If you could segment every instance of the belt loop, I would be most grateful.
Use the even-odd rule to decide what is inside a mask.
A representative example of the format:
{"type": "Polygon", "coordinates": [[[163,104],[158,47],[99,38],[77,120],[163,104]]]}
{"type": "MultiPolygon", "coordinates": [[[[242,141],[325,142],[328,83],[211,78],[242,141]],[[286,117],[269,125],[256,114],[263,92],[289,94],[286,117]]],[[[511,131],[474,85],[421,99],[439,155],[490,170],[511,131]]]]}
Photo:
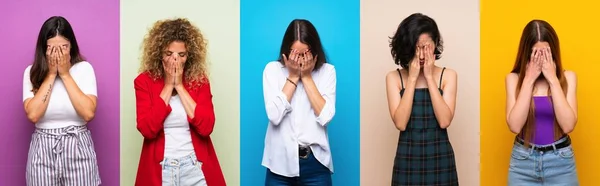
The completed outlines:
{"type": "Polygon", "coordinates": [[[528,149],[530,150],[529,155],[532,155],[533,154],[535,150],[535,146],[534,146],[530,144],[531,147],[528,149]]]}

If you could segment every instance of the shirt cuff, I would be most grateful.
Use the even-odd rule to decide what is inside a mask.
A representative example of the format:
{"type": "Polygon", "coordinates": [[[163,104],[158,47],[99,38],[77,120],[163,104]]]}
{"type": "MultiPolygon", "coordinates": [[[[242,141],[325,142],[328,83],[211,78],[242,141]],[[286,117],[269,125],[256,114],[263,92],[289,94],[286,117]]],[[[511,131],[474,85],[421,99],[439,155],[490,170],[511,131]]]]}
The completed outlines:
{"type": "Polygon", "coordinates": [[[326,102],[324,106],[319,115],[318,117],[317,115],[316,122],[318,123],[322,126],[325,126],[330,122],[334,115],[334,111],[335,112],[332,104],[326,99],[326,102]]]}

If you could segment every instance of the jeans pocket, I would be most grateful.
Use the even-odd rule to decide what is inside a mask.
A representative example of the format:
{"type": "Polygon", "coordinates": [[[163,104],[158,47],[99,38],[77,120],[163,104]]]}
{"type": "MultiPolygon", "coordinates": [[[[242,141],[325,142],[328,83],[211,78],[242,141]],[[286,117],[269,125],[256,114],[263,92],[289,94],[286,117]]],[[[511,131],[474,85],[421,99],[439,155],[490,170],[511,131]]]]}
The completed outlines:
{"type": "Polygon", "coordinates": [[[529,153],[528,153],[521,149],[513,148],[513,150],[511,154],[512,159],[519,160],[527,160],[529,157],[529,153]]]}
{"type": "Polygon", "coordinates": [[[566,147],[558,150],[558,154],[561,158],[566,159],[572,159],[574,156],[574,152],[571,146],[567,147],[566,147]]]}
{"type": "Polygon", "coordinates": [[[202,167],[203,163],[201,161],[195,160],[194,161],[194,166],[197,171],[201,174],[203,175],[202,167]]]}

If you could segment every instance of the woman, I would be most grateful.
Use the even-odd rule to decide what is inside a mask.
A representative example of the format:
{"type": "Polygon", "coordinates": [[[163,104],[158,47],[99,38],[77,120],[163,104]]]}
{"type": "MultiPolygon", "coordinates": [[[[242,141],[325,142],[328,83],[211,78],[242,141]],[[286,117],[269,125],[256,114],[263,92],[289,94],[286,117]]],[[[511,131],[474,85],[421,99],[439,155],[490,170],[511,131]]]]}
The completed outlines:
{"type": "Polygon", "coordinates": [[[141,73],[134,81],[136,96],[137,128],[144,138],[143,146],[135,185],[144,186],[171,185],[204,185],[217,186],[226,185],[210,136],[213,130],[215,122],[215,117],[207,71],[206,52],[206,42],[201,32],[186,19],[174,19],[156,22],[143,41],[143,51],[140,71],[141,73]]]}
{"type": "Polygon", "coordinates": [[[506,76],[506,119],[510,131],[516,134],[508,176],[509,185],[578,185],[574,157],[570,139],[568,135],[574,128],[577,121],[576,76],[574,72],[564,70],[562,66],[558,36],[550,24],[542,20],[533,20],[527,24],[523,31],[515,64],[511,72],[506,76]]]}
{"type": "Polygon", "coordinates": [[[263,89],[266,111],[269,121],[265,141],[265,145],[262,163],[267,169],[265,185],[318,185],[325,186],[332,185],[331,175],[333,171],[331,153],[327,133],[327,126],[335,114],[336,78],[336,72],[333,65],[327,63],[326,56],[316,29],[308,20],[296,19],[290,23],[284,35],[280,51],[281,56],[278,61],[274,61],[267,64],[263,72],[263,89]]]}
{"type": "Polygon", "coordinates": [[[54,16],[44,22],[38,36],[33,64],[26,68],[23,79],[23,96],[24,106],[28,119],[35,124],[35,129],[30,146],[26,171],[26,183],[31,186],[60,185],[100,185],[101,181],[99,176],[95,150],[91,135],[86,125],[94,118],[97,102],[97,90],[95,73],[90,63],[86,62],[80,53],[79,47],[70,23],[64,17],[54,16]]]}
{"type": "Polygon", "coordinates": [[[387,96],[390,116],[400,134],[393,168],[392,181],[391,185],[458,185],[458,180],[453,149],[448,137],[447,129],[450,125],[454,116],[457,87],[457,73],[453,70],[435,65],[435,60],[440,59],[443,49],[442,40],[436,22],[431,18],[418,12],[404,19],[400,24],[390,43],[392,57],[397,65],[403,67],[388,73],[386,77],[387,96]]]}

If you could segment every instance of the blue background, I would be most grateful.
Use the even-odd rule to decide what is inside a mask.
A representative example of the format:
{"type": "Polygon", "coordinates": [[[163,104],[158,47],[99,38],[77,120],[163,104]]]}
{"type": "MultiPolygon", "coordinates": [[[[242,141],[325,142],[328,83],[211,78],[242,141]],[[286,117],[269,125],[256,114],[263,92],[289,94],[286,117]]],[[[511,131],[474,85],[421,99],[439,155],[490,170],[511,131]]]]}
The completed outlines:
{"type": "Polygon", "coordinates": [[[359,60],[360,40],[360,0],[337,0],[321,1],[315,0],[293,1],[271,0],[241,0],[240,4],[241,28],[241,70],[240,80],[241,86],[241,116],[240,120],[241,132],[241,185],[264,185],[266,168],[261,166],[264,144],[264,139],[268,122],[266,114],[262,90],[262,73],[267,63],[278,59],[282,38],[289,23],[296,18],[309,19],[318,31],[328,57],[328,62],[335,66],[337,75],[336,115],[328,126],[329,138],[332,150],[334,170],[333,179],[333,184],[346,186],[359,185],[360,173],[360,127],[359,122],[360,64],[359,60]]]}

